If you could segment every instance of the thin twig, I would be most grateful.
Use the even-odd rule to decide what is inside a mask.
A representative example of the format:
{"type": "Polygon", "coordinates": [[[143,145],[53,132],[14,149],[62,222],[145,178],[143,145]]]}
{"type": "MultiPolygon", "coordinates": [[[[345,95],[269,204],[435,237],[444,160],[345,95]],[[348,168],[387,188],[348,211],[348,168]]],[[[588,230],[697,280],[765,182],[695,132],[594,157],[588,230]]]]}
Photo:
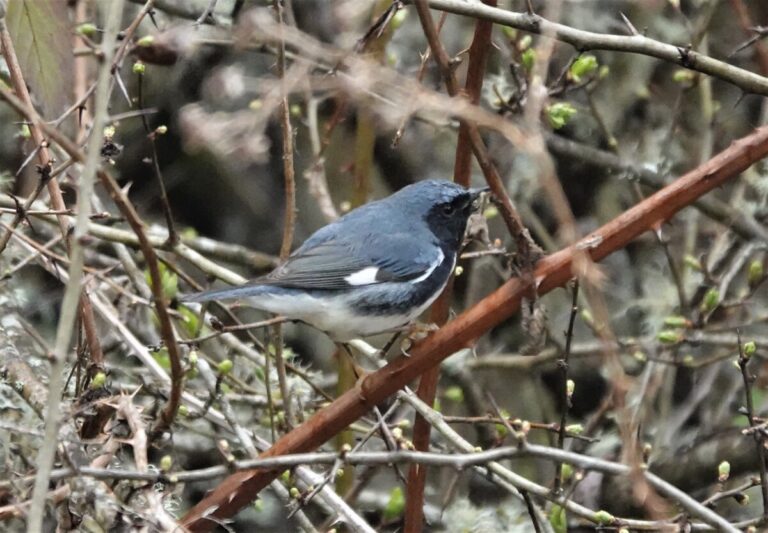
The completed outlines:
{"type": "MultiPolygon", "coordinates": [[[[47,388],[38,378],[38,372],[30,366],[28,354],[24,353],[22,342],[24,338],[25,328],[19,319],[12,314],[7,313],[8,320],[0,324],[0,363],[0,373],[7,382],[14,384],[13,390],[23,399],[40,418],[44,419],[49,397],[47,388]]],[[[40,432],[39,436],[44,437],[44,433],[40,432]]],[[[3,311],[8,309],[4,304],[3,311]]]]}
{"type": "MultiPolygon", "coordinates": [[[[25,204],[31,204],[44,186],[48,187],[54,209],[58,211],[67,209],[62,199],[58,183],[48,177],[52,169],[54,161],[48,148],[48,143],[39,129],[35,124],[29,124],[30,134],[35,144],[34,152],[39,155],[40,165],[39,169],[40,180],[35,191],[25,204]]],[[[5,61],[10,73],[11,82],[20,101],[27,105],[31,105],[31,99],[16,55],[14,46],[4,18],[0,18],[0,43],[5,61]]],[[[0,241],[0,253],[4,250],[10,237],[10,232],[6,231],[0,241]]],[[[21,209],[10,226],[14,228],[24,219],[23,211],[21,209]]],[[[68,229],[60,215],[58,219],[62,234],[66,234],[68,229]]]]}
{"type": "MultiPolygon", "coordinates": [[[[119,68],[133,36],[139,25],[143,19],[152,9],[154,4],[154,0],[147,0],[142,8],[136,15],[131,23],[122,34],[122,41],[112,60],[111,71],[114,74],[119,68]]],[[[59,126],[71,113],[84,107],[86,102],[96,88],[96,83],[93,83],[80,97],[75,103],[71,106],[60,116],[52,122],[52,126],[59,126]]]]}
{"type": "Polygon", "coordinates": [[[346,462],[346,457],[350,454],[354,454],[360,451],[375,433],[385,424],[387,419],[394,414],[400,402],[395,401],[385,413],[378,417],[377,421],[363,437],[359,439],[353,448],[348,452],[342,452],[337,454],[338,459],[334,462],[330,471],[323,477],[323,481],[314,488],[313,491],[306,495],[303,500],[304,504],[308,503],[316,493],[317,493],[326,485],[333,480],[338,468],[346,462]]]}
{"type": "MultiPolygon", "coordinates": [[[[101,156],[102,139],[100,133],[104,128],[109,100],[109,60],[115,45],[123,10],[123,0],[116,0],[110,4],[102,45],[105,62],[99,71],[96,92],[92,133],[85,156],[80,158],[85,164],[78,183],[77,215],[70,245],[70,255],[69,278],[62,303],[49,377],[49,398],[45,420],[45,436],[37,457],[37,471],[27,527],[30,533],[41,531],[45,513],[45,501],[48,490],[49,476],[56,451],[58,430],[61,413],[60,405],[64,386],[64,370],[79,302],[86,303],[86,298],[81,298],[81,281],[83,272],[84,254],[83,237],[87,236],[87,227],[89,223],[90,201],[101,156]]],[[[4,21],[0,18],[0,32],[5,33],[4,21]]],[[[57,210],[61,207],[54,205],[57,210]]]]}
{"type": "MultiPolygon", "coordinates": [[[[281,260],[285,260],[291,252],[295,228],[296,210],[293,134],[290,118],[290,108],[288,100],[288,90],[285,84],[285,73],[286,69],[285,58],[285,39],[280,39],[277,62],[278,74],[281,81],[281,97],[279,109],[282,132],[283,170],[285,183],[285,198],[283,236],[280,252],[281,260]]],[[[277,12],[279,29],[281,33],[284,27],[283,12],[288,6],[284,7],[285,0],[274,0],[274,6],[277,12]]]]}
{"type": "MultiPolygon", "coordinates": [[[[243,265],[262,271],[268,270],[277,265],[277,259],[272,256],[254,251],[243,246],[226,243],[203,237],[182,238],[181,242],[172,250],[180,257],[188,261],[204,273],[234,285],[244,284],[247,279],[202,255],[203,253],[210,257],[243,265]]],[[[140,248],[140,242],[135,233],[103,224],[91,223],[89,227],[89,235],[107,241],[125,244],[135,248],[140,248]]],[[[46,211],[50,211],[50,215],[65,216],[66,224],[71,224],[74,219],[68,215],[72,213],[70,209],[58,210],[44,210],[42,205],[38,202],[32,205],[34,209],[26,212],[27,215],[37,217],[49,223],[55,224],[57,220],[52,220],[46,211]]],[[[167,233],[152,231],[146,235],[153,248],[160,250],[168,250],[167,233]]],[[[9,197],[0,196],[0,206],[13,206],[14,204],[9,197]]],[[[93,215],[98,218],[102,215],[93,215]]]]}
{"type": "MultiPolygon", "coordinates": [[[[125,419],[131,431],[132,436],[130,441],[136,466],[141,473],[149,470],[149,464],[147,452],[149,444],[146,429],[139,410],[133,403],[133,396],[124,395],[118,400],[117,409],[125,419]]],[[[147,517],[153,525],[154,530],[166,533],[173,533],[178,531],[179,527],[175,520],[165,509],[162,503],[161,495],[151,486],[144,490],[145,497],[149,505],[147,512],[147,517]]]]}
{"type": "Polygon", "coordinates": [[[729,58],[741,50],[754,44],[754,52],[755,58],[760,67],[760,71],[764,75],[768,74],[768,49],[762,40],[767,34],[764,28],[755,28],[750,18],[749,11],[743,0],[730,0],[731,5],[735,13],[740,25],[745,33],[754,34],[752,38],[729,54],[729,58]]]}
{"type": "Polygon", "coordinates": [[[323,148],[320,138],[318,115],[319,100],[311,95],[309,84],[307,83],[305,99],[306,103],[307,125],[314,161],[305,169],[303,176],[307,180],[309,193],[316,199],[319,209],[328,223],[332,222],[339,216],[328,188],[328,183],[325,168],[325,159],[322,153],[323,148]]]}
{"type": "Polygon", "coordinates": [[[111,175],[103,171],[99,171],[98,176],[115,203],[126,218],[137,237],[150,274],[152,293],[160,325],[161,335],[168,353],[171,370],[171,390],[167,401],[156,424],[152,429],[152,434],[156,435],[168,429],[174,420],[180,404],[183,386],[184,373],[181,363],[181,356],[169,314],[160,271],[157,255],[146,235],[144,225],[134,207],[111,175]]]}
{"type": "MultiPolygon", "coordinates": [[[[638,180],[641,184],[654,190],[662,188],[665,184],[663,175],[653,170],[647,165],[632,164],[624,161],[613,153],[571,140],[557,134],[546,134],[546,140],[548,148],[557,155],[580,160],[596,166],[611,174],[638,180]]],[[[742,210],[736,210],[730,205],[715,198],[707,197],[702,197],[692,204],[707,216],[725,226],[744,239],[756,239],[768,243],[768,232],[747,213],[742,210]]]]}
{"type": "MultiPolygon", "coordinates": [[[[564,448],[566,433],[567,415],[572,403],[568,380],[569,360],[573,340],[575,320],[578,313],[578,303],[579,283],[578,279],[573,280],[572,293],[571,310],[567,330],[565,334],[566,339],[565,348],[563,352],[562,358],[558,360],[558,365],[560,369],[562,378],[561,389],[561,399],[562,407],[560,422],[558,430],[557,447],[561,449],[564,448]]],[[[556,464],[554,484],[554,492],[559,493],[561,489],[562,477],[562,465],[556,464]]]]}
{"type": "Polygon", "coordinates": [[[178,341],[182,344],[195,345],[219,336],[236,331],[241,331],[261,328],[278,325],[287,321],[283,316],[277,316],[272,318],[252,323],[230,325],[221,327],[221,328],[207,335],[197,337],[182,341],[178,341]]]}
{"type": "MultiPolygon", "coordinates": [[[[742,375],[746,398],[746,412],[749,426],[752,428],[756,425],[754,408],[752,396],[752,386],[753,378],[750,374],[748,368],[750,357],[746,355],[743,343],[741,337],[740,330],[737,330],[738,353],[739,352],[738,364],[742,375]]],[[[768,520],[768,478],[766,464],[765,449],[761,432],[753,432],[758,460],[763,509],[763,518],[768,520]]]]}
{"type": "Polygon", "coordinates": [[[702,501],[702,504],[710,507],[714,507],[714,504],[720,501],[731,497],[738,498],[743,495],[743,492],[755,486],[760,484],[757,478],[752,477],[740,485],[727,490],[720,490],[708,498],[702,501]]]}
{"type": "MultiPolygon", "coordinates": [[[[487,397],[493,408],[497,417],[501,420],[504,427],[510,436],[514,436],[517,440],[518,449],[525,444],[526,434],[523,432],[517,432],[503,415],[499,406],[492,394],[487,391],[487,397]]],[[[536,533],[541,533],[541,526],[539,522],[539,515],[543,514],[536,506],[527,490],[522,489],[520,493],[526,505],[527,510],[536,533]]]]}
{"type": "MultiPolygon", "coordinates": [[[[360,451],[350,452],[341,456],[335,452],[300,453],[282,456],[268,457],[235,461],[229,464],[167,474],[162,472],[138,472],[127,469],[113,468],[81,468],[77,473],[100,479],[121,479],[141,481],[184,483],[214,479],[231,470],[249,470],[255,468],[280,471],[297,466],[331,466],[341,460],[342,464],[354,465],[385,466],[389,464],[417,464],[454,469],[459,471],[475,465],[486,465],[491,462],[515,458],[532,457],[543,458],[550,461],[571,464],[583,469],[604,472],[614,475],[623,475],[630,470],[626,465],[552,447],[529,444],[523,447],[509,446],[477,451],[473,447],[466,451],[457,453],[435,452],[421,452],[409,450],[375,451],[360,451]]],[[[51,480],[61,480],[76,474],[71,468],[61,468],[52,472],[51,480]]]]}
{"type": "MultiPolygon", "coordinates": [[[[519,426],[522,421],[509,418],[498,418],[491,416],[446,416],[442,417],[447,423],[470,424],[493,424],[495,425],[508,423],[512,425],[514,432],[519,431],[519,426]]],[[[553,423],[546,423],[526,421],[532,430],[543,430],[554,433],[559,433],[560,429],[560,425],[553,423]]],[[[597,442],[599,439],[590,438],[576,433],[565,431],[566,438],[588,442],[597,442]]]]}
{"type": "Polygon", "coordinates": [[[263,367],[265,392],[267,400],[267,412],[269,417],[269,421],[271,441],[273,444],[277,439],[275,424],[276,419],[275,412],[275,407],[273,399],[271,379],[271,358],[268,352],[269,348],[268,337],[269,332],[265,332],[265,344],[267,349],[264,354],[263,367]]]}
{"type": "Polygon", "coordinates": [[[205,23],[209,18],[215,23],[212,15],[217,3],[217,0],[209,0],[209,3],[201,14],[195,21],[194,25],[200,25],[205,23]]]}
{"type": "MultiPolygon", "coordinates": [[[[171,367],[171,393],[154,432],[156,433],[166,429],[174,420],[181,398],[183,374],[178,347],[165,300],[158,262],[157,255],[147,234],[144,225],[135,208],[115,180],[109,173],[99,170],[96,174],[105,187],[136,235],[138,243],[146,260],[152,282],[152,290],[163,340],[168,350],[171,367]]],[[[0,87],[0,96],[15,109],[40,128],[74,159],[81,162],[85,160],[85,156],[73,142],[56,129],[44,123],[36,112],[30,105],[20,101],[6,89],[0,87]]],[[[183,246],[178,245],[175,252],[182,254],[183,246]]],[[[187,255],[191,250],[186,250],[187,255]]]]}
{"type": "MultiPolygon", "coordinates": [[[[95,292],[93,299],[94,308],[104,320],[106,324],[116,332],[123,340],[131,353],[136,356],[155,378],[165,384],[169,384],[171,380],[165,371],[155,359],[146,346],[129,330],[124,321],[120,319],[117,309],[101,294],[95,292]]],[[[69,280],[67,271],[48,262],[41,265],[50,273],[64,283],[69,280]]],[[[184,392],[182,396],[187,404],[196,409],[202,409],[203,402],[189,392],[184,392]]],[[[226,427],[226,423],[220,412],[210,409],[206,418],[214,424],[226,427]]],[[[322,390],[315,390],[318,394],[322,395],[322,390]]],[[[32,247],[24,243],[32,251],[32,247]]],[[[229,339],[226,335],[223,339],[229,339]]]]}
{"type": "MultiPolygon", "coordinates": [[[[122,62],[132,42],[133,36],[136,32],[144,17],[151,13],[154,8],[155,0],[147,0],[134,18],[129,26],[123,31],[121,44],[115,53],[111,68],[112,74],[117,74],[122,65],[122,62]]],[[[119,81],[119,76],[115,78],[119,81]]]]}
{"type": "MultiPolygon", "coordinates": [[[[391,145],[394,148],[398,146],[404,134],[409,119],[415,110],[414,103],[410,101],[408,103],[408,111],[403,118],[400,123],[393,138],[391,145]]],[[[417,82],[421,83],[426,72],[426,67],[431,56],[431,50],[428,44],[424,52],[420,53],[420,66],[416,78],[417,82]]],[[[447,13],[443,12],[437,24],[437,34],[439,36],[442,29],[447,18],[447,13]]]]}
{"type": "MultiPolygon", "coordinates": [[[[150,145],[152,169],[160,192],[160,200],[161,206],[165,219],[168,232],[168,247],[174,247],[179,241],[179,237],[175,229],[174,219],[161,169],[160,168],[156,142],[158,130],[150,131],[148,119],[146,114],[142,113],[140,116],[146,135],[150,145]]],[[[140,109],[144,109],[144,101],[143,88],[144,74],[139,71],[137,86],[138,105],[140,109]]]]}
{"type": "MultiPolygon", "coordinates": [[[[596,470],[613,475],[627,476],[632,472],[631,467],[625,465],[545,446],[525,444],[516,448],[522,456],[540,457],[555,462],[561,461],[583,469],[596,470]]],[[[682,491],[653,474],[648,472],[643,472],[645,479],[662,494],[677,501],[681,506],[706,523],[720,530],[735,533],[740,531],[721,516],[706,507],[682,491]]],[[[540,486],[504,468],[497,462],[489,462],[486,467],[492,472],[501,476],[512,483],[519,490],[525,490],[544,497],[593,522],[596,520],[594,513],[585,513],[584,507],[544,489],[543,494],[540,486]]],[[[398,397],[412,406],[430,421],[435,429],[465,452],[475,448],[443,422],[441,415],[419,400],[412,392],[401,392],[398,397]]],[[[617,522],[628,525],[629,521],[623,519],[617,522]]]]}

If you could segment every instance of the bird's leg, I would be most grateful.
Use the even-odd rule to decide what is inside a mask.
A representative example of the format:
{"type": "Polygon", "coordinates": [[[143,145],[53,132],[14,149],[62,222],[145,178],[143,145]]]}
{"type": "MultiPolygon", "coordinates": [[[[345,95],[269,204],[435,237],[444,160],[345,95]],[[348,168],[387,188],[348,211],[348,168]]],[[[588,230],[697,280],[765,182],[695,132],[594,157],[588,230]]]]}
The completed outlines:
{"type": "Polygon", "coordinates": [[[351,346],[347,343],[341,342],[339,345],[348,358],[353,372],[355,376],[358,381],[368,373],[360,366],[356,362],[351,350],[351,346]]]}
{"type": "Polygon", "coordinates": [[[386,344],[385,344],[383,348],[379,350],[379,355],[383,358],[385,358],[389,351],[398,339],[403,332],[399,330],[394,333],[394,334],[386,344]]]}

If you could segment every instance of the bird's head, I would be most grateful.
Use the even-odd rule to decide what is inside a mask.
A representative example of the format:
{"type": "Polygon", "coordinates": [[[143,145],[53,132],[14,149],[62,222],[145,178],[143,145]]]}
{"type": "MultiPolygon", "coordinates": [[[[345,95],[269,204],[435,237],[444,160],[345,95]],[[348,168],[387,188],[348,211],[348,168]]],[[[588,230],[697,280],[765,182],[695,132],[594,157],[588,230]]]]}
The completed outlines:
{"type": "Polygon", "coordinates": [[[411,185],[400,190],[395,196],[407,206],[408,211],[421,217],[441,245],[450,249],[457,250],[463,237],[468,219],[476,206],[476,201],[481,193],[488,191],[488,188],[481,188],[467,189],[450,181],[438,180],[426,180],[411,185]]]}

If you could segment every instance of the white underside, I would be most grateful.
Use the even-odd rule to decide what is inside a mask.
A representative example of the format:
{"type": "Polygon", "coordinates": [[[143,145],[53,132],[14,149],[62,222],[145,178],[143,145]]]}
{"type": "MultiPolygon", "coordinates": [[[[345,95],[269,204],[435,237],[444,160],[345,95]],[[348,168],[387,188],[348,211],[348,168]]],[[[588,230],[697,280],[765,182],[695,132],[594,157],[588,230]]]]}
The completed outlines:
{"type": "Polygon", "coordinates": [[[342,297],[318,299],[311,296],[282,295],[270,296],[256,298],[252,303],[254,306],[286,317],[295,320],[300,320],[320,330],[327,332],[334,340],[345,341],[358,337],[370,335],[395,328],[408,321],[408,317],[365,317],[355,316],[342,297]]]}
{"type": "Polygon", "coordinates": [[[342,342],[394,330],[413,321],[436,299],[437,295],[408,315],[366,316],[361,316],[355,313],[347,304],[345,297],[326,298],[320,299],[307,295],[265,295],[251,300],[251,305],[260,309],[284,316],[293,320],[300,320],[316,328],[325,332],[335,340],[342,342]]]}

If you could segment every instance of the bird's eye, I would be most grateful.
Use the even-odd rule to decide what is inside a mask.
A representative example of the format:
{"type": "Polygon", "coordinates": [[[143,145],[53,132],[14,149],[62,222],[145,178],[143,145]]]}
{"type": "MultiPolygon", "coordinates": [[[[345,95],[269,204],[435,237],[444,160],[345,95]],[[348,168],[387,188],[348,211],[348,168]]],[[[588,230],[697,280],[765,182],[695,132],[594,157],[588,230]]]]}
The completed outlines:
{"type": "Polygon", "coordinates": [[[445,215],[453,215],[455,211],[455,207],[451,204],[445,204],[441,207],[442,211],[445,215]]]}

